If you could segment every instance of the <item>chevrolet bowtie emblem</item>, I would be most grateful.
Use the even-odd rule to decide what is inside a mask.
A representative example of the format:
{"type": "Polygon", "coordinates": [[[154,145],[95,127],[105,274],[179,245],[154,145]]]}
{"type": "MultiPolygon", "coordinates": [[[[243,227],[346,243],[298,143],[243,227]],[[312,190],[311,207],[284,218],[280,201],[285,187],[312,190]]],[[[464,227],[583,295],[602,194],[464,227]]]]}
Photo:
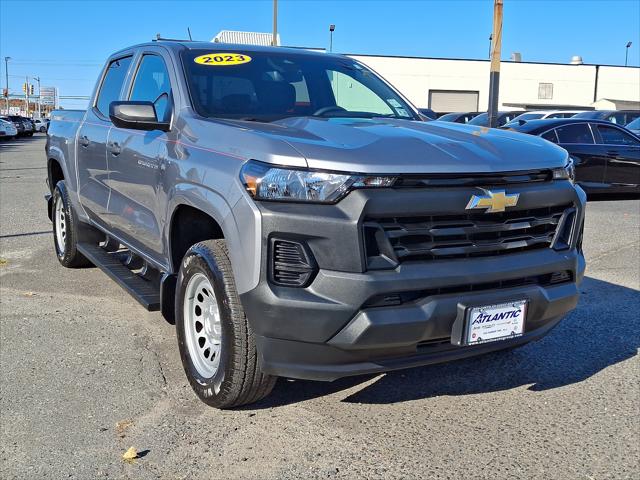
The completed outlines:
{"type": "Polygon", "coordinates": [[[505,211],[506,207],[511,207],[516,206],[520,194],[508,194],[503,190],[495,191],[485,190],[486,195],[473,195],[466,207],[467,210],[474,209],[486,209],[486,213],[493,213],[505,211]]]}

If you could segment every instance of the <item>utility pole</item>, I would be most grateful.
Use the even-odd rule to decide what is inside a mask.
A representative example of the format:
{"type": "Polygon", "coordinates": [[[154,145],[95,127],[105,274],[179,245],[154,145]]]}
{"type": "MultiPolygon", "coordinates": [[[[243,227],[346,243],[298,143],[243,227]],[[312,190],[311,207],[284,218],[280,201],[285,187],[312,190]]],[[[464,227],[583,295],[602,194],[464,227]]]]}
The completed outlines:
{"type": "Polygon", "coordinates": [[[5,100],[6,98],[6,114],[9,115],[9,89],[8,78],[9,78],[8,71],[8,61],[12,58],[7,56],[8,57],[4,57],[5,63],[5,79],[6,95],[5,100]]]}
{"type": "Polygon", "coordinates": [[[277,46],[277,15],[278,11],[277,4],[277,0],[273,0],[273,27],[272,46],[277,46]]]}
{"type": "Polygon", "coordinates": [[[30,77],[26,76],[25,91],[25,101],[26,105],[25,114],[26,117],[29,117],[29,78],[30,77]]]}
{"type": "Polygon", "coordinates": [[[497,127],[499,88],[500,64],[502,30],[503,8],[503,0],[494,0],[494,14],[492,40],[491,64],[490,69],[490,77],[488,115],[489,127],[493,128],[497,127]]]}
{"type": "Polygon", "coordinates": [[[329,52],[332,52],[333,38],[333,33],[335,30],[335,24],[330,24],[329,28],[330,32],[330,45],[329,52]]]}
{"type": "Polygon", "coordinates": [[[40,77],[34,77],[34,80],[36,80],[38,84],[38,99],[37,106],[38,118],[41,118],[41,90],[40,77]]]}

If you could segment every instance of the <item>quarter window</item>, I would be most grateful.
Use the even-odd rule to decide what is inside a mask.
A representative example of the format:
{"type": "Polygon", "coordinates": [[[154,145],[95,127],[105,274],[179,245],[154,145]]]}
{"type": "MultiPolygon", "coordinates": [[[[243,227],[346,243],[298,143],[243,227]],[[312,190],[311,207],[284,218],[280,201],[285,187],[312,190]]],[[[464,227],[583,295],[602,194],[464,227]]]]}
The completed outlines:
{"type": "Polygon", "coordinates": [[[129,100],[140,101],[148,101],[153,103],[155,107],[157,116],[160,121],[169,121],[171,114],[171,110],[170,106],[171,98],[171,88],[169,76],[164,60],[159,55],[144,55],[139,66],[129,100]]]}
{"type": "Polygon", "coordinates": [[[554,143],[558,143],[558,139],[555,130],[550,130],[542,135],[542,139],[543,137],[544,139],[554,143]]]}
{"type": "Polygon", "coordinates": [[[606,145],[624,145],[622,146],[640,145],[640,143],[630,135],[620,129],[613,127],[602,125],[598,125],[597,127],[600,134],[602,138],[602,143],[606,145]]]}
{"type": "Polygon", "coordinates": [[[594,140],[590,129],[587,124],[583,123],[579,124],[571,124],[555,128],[559,143],[564,144],[593,144],[594,140]]]}
{"type": "Polygon", "coordinates": [[[124,80],[131,62],[132,57],[131,56],[112,61],[109,65],[100,89],[96,103],[97,108],[104,116],[109,117],[109,106],[111,102],[119,100],[122,87],[124,80]]]}

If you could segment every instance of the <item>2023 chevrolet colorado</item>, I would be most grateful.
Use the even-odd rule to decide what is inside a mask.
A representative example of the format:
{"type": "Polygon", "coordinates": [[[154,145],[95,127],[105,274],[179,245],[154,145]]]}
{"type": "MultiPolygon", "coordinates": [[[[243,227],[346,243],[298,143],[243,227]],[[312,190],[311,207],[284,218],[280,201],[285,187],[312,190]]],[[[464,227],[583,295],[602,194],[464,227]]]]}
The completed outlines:
{"type": "Polygon", "coordinates": [[[322,380],[446,361],[519,345],[542,337],[576,306],[585,266],[581,245],[585,195],[572,181],[572,167],[566,151],[538,137],[472,126],[425,121],[401,94],[364,65],[346,57],[292,49],[182,42],[155,42],[124,49],[108,59],[86,112],[55,112],[47,140],[49,210],[58,260],[66,267],[95,263],[151,311],[158,309],[175,324],[184,370],[195,392],[208,404],[223,408],[254,402],[270,393],[277,376],[322,380]]]}

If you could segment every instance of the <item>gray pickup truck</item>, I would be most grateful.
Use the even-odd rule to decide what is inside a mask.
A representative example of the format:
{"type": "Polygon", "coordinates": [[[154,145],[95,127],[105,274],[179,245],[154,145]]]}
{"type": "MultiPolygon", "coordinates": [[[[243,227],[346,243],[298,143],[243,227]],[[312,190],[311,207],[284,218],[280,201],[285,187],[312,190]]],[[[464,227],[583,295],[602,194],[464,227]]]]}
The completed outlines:
{"type": "Polygon", "coordinates": [[[149,310],[158,310],[175,325],[184,370],[196,394],[209,405],[224,408],[258,401],[272,390],[276,377],[330,381],[341,377],[437,363],[514,347],[544,336],[577,304],[585,263],[581,248],[585,195],[573,182],[572,165],[566,151],[540,138],[506,131],[426,120],[400,93],[362,63],[342,56],[292,49],[190,42],[157,41],[121,50],[108,58],[86,111],[55,111],[47,136],[48,206],[57,257],[66,268],[95,264],[149,310]]]}

